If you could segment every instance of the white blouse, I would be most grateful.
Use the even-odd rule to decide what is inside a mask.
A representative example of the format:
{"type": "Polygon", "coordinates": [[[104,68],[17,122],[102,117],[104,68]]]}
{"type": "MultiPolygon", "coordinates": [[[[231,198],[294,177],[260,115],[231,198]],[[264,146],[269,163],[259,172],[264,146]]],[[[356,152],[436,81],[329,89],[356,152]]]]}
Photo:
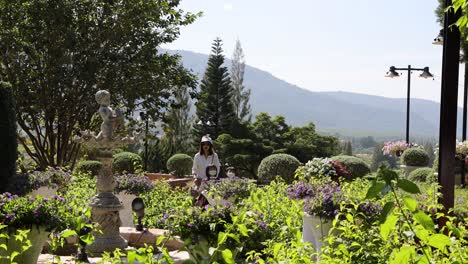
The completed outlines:
{"type": "Polygon", "coordinates": [[[216,177],[218,176],[220,169],[220,163],[218,157],[219,156],[215,153],[206,157],[203,155],[198,154],[200,153],[196,153],[194,157],[194,160],[192,169],[192,173],[196,178],[200,178],[203,179],[207,178],[206,171],[207,166],[211,165],[215,165],[217,169],[217,173],[216,177]]]}

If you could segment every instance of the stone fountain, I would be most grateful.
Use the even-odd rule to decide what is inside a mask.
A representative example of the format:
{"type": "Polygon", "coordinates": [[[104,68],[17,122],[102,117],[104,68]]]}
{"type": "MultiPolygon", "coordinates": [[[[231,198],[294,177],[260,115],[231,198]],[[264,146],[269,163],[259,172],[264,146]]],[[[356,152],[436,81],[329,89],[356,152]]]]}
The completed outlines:
{"type": "Polygon", "coordinates": [[[95,94],[95,98],[100,106],[98,111],[103,121],[101,125],[101,130],[96,136],[93,132],[87,131],[83,131],[80,136],[75,136],[73,141],[99,149],[98,150],[98,160],[103,164],[97,176],[97,194],[93,196],[89,204],[92,209],[92,221],[98,223],[98,228],[102,231],[94,233],[95,240],[92,245],[87,246],[87,250],[92,253],[99,254],[105,251],[113,251],[117,248],[123,249],[127,247],[127,241],[120,236],[119,228],[121,225],[121,220],[119,214],[119,210],[123,209],[123,205],[114,194],[115,183],[112,170],[112,163],[113,159],[112,152],[113,148],[136,142],[136,136],[127,136],[119,139],[115,134],[116,129],[124,123],[123,113],[119,109],[113,110],[110,106],[110,93],[105,90],[100,90],[95,94]]]}

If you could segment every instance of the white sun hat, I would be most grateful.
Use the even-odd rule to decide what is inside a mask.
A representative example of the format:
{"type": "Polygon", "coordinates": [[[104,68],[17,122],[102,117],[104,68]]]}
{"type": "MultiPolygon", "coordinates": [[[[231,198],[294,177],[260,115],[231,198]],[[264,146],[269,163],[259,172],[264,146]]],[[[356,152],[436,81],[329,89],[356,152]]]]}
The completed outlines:
{"type": "Polygon", "coordinates": [[[210,135],[206,135],[202,137],[201,142],[201,143],[206,142],[210,142],[208,143],[212,144],[212,139],[208,136],[210,135]]]}

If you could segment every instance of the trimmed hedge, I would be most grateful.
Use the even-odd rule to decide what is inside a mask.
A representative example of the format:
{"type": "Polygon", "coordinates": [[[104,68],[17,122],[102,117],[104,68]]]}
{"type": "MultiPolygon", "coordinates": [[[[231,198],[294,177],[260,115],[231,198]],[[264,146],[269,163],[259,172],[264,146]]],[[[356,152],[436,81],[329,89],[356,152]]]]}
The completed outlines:
{"type": "Polygon", "coordinates": [[[186,175],[190,175],[193,164],[193,159],[189,156],[190,155],[178,153],[180,154],[175,154],[169,158],[166,164],[168,170],[171,174],[173,172],[175,176],[179,177],[183,177],[186,175]]]}
{"type": "Polygon", "coordinates": [[[120,153],[113,155],[113,171],[116,173],[121,173],[125,171],[128,173],[134,173],[137,167],[142,165],[142,158],[137,154],[130,152],[120,152],[120,153]]]}
{"type": "Polygon", "coordinates": [[[410,173],[408,177],[408,179],[412,181],[425,182],[433,182],[435,177],[434,174],[434,170],[431,168],[418,168],[410,173]]]}
{"type": "Polygon", "coordinates": [[[330,159],[340,162],[347,171],[350,172],[350,178],[352,179],[361,178],[370,173],[370,169],[369,165],[364,162],[365,161],[361,159],[354,156],[342,155],[338,155],[340,156],[335,156],[330,159]]]}
{"type": "Polygon", "coordinates": [[[85,172],[83,173],[91,172],[91,175],[98,175],[100,168],[101,170],[102,164],[102,163],[98,161],[92,160],[83,160],[77,163],[75,170],[79,172],[85,172]]]}
{"type": "Polygon", "coordinates": [[[13,181],[16,174],[16,162],[18,155],[17,147],[18,148],[16,136],[16,119],[15,106],[12,91],[12,86],[8,83],[0,81],[0,113],[2,113],[2,118],[0,118],[0,189],[0,193],[7,191],[9,186],[13,181]]]}
{"type": "Polygon", "coordinates": [[[301,164],[299,160],[293,156],[288,154],[275,154],[268,156],[262,160],[258,168],[258,179],[260,183],[269,183],[277,177],[275,176],[279,176],[287,183],[291,183],[294,179],[295,171],[301,164]]]}
{"type": "Polygon", "coordinates": [[[403,153],[401,157],[401,160],[404,165],[413,166],[427,166],[429,162],[430,158],[429,156],[424,149],[420,148],[407,148],[403,153]]]}

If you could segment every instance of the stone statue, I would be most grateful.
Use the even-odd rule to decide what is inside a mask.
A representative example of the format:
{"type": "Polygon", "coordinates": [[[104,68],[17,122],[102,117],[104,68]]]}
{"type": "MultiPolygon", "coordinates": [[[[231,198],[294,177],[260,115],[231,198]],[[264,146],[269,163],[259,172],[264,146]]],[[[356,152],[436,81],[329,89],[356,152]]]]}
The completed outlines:
{"type": "Polygon", "coordinates": [[[124,124],[124,119],[122,111],[118,109],[113,110],[110,106],[110,93],[105,90],[99,90],[95,95],[95,99],[100,106],[98,112],[103,121],[102,122],[100,128],[101,129],[97,136],[94,133],[87,130],[80,132],[81,136],[76,136],[72,139],[76,142],[103,149],[109,149],[123,145],[136,143],[135,142],[143,136],[134,132],[131,136],[126,136],[122,138],[115,138],[115,133],[118,128],[124,124]]]}
{"type": "Polygon", "coordinates": [[[101,130],[95,139],[100,142],[101,140],[108,141],[112,140],[113,138],[114,131],[123,124],[124,120],[122,112],[118,109],[114,110],[109,107],[110,103],[110,93],[105,90],[101,90],[96,93],[95,97],[97,102],[100,106],[98,112],[103,120],[101,126],[101,130]]]}

